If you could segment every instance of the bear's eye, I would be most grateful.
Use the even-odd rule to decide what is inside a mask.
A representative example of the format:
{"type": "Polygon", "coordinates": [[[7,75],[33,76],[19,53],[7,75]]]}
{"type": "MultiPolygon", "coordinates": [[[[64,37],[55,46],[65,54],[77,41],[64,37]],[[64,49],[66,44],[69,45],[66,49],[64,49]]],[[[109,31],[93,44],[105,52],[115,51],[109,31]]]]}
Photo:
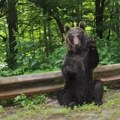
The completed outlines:
{"type": "Polygon", "coordinates": [[[78,39],[82,41],[83,40],[83,36],[80,34],[76,37],[80,38],[78,39]]]}
{"type": "Polygon", "coordinates": [[[73,41],[73,36],[69,36],[69,40],[72,41],[73,41]]]}

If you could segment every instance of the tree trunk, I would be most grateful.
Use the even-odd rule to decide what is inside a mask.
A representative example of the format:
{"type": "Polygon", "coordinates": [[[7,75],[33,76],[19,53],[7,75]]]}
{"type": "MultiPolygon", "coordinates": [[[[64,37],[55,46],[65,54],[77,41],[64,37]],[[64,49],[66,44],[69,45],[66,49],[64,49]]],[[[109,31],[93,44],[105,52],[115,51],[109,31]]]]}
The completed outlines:
{"type": "MultiPolygon", "coordinates": [[[[116,19],[119,21],[120,21],[120,3],[116,3],[116,12],[117,14],[116,19]]],[[[120,22],[118,22],[117,21],[116,28],[116,32],[118,36],[119,38],[120,36],[120,22]]]]}
{"type": "Polygon", "coordinates": [[[49,10],[49,14],[54,18],[59,28],[60,32],[62,36],[62,41],[61,42],[65,41],[64,40],[64,38],[63,34],[65,33],[64,26],[58,12],[57,13],[57,9],[53,9],[55,10],[49,10]]]}
{"type": "Polygon", "coordinates": [[[97,37],[98,35],[101,39],[103,36],[103,18],[104,8],[105,0],[95,0],[95,12],[96,26],[96,31],[97,37]]]}
{"type": "Polygon", "coordinates": [[[44,31],[44,37],[43,40],[44,38],[45,48],[46,56],[48,57],[49,56],[48,43],[47,33],[47,29],[46,22],[42,23],[45,25],[43,25],[44,29],[43,27],[44,31]]]}
{"type": "Polygon", "coordinates": [[[49,20],[48,22],[48,39],[49,43],[48,41],[49,54],[51,53],[53,48],[52,49],[52,44],[51,31],[51,24],[49,20]]]}
{"type": "Polygon", "coordinates": [[[64,42],[64,38],[63,34],[65,34],[64,27],[64,25],[63,25],[59,16],[56,17],[55,15],[54,18],[55,19],[57,23],[62,36],[62,42],[61,40],[62,44],[64,42]]]}
{"type": "Polygon", "coordinates": [[[111,31],[112,30],[108,29],[108,33],[107,40],[107,45],[110,46],[110,35],[111,31]]]}
{"type": "Polygon", "coordinates": [[[17,43],[16,39],[15,32],[17,32],[17,13],[16,4],[15,0],[8,0],[8,12],[9,10],[7,19],[8,25],[8,27],[9,35],[7,43],[8,41],[8,51],[7,56],[8,58],[7,59],[8,67],[11,68],[15,67],[16,63],[17,63],[16,56],[17,51],[16,47],[17,43]]]}

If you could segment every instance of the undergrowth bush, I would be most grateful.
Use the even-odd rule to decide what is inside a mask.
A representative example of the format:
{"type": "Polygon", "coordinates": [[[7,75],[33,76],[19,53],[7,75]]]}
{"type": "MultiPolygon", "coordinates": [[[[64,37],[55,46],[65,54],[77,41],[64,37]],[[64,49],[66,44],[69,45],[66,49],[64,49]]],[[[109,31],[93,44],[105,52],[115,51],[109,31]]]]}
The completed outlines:
{"type": "Polygon", "coordinates": [[[9,106],[12,105],[10,106],[17,105],[23,107],[32,107],[32,106],[45,103],[47,99],[47,96],[44,94],[31,96],[27,96],[23,94],[20,95],[15,97],[15,98],[7,100],[2,100],[0,101],[0,105],[5,106],[9,106]]]}
{"type": "Polygon", "coordinates": [[[63,62],[66,51],[66,48],[62,46],[58,48],[47,57],[44,54],[39,56],[40,58],[41,56],[41,59],[37,58],[34,58],[32,62],[32,59],[30,63],[29,59],[28,62],[26,57],[24,58],[25,57],[18,58],[19,64],[19,65],[14,68],[16,69],[10,69],[6,66],[1,69],[0,74],[2,76],[11,76],[24,74],[33,73],[38,73],[51,71],[55,70],[59,70],[61,68],[62,62],[63,62]],[[23,59],[22,61],[20,60],[23,59]],[[25,61],[27,62],[22,62],[25,61]],[[35,62],[36,60],[36,64],[35,62]]]}
{"type": "Polygon", "coordinates": [[[46,98],[44,94],[40,95],[36,95],[31,97],[28,97],[23,94],[22,95],[15,97],[14,102],[15,105],[19,105],[23,107],[31,107],[29,106],[40,104],[45,103],[46,99],[46,98]]]}
{"type": "Polygon", "coordinates": [[[120,40],[117,36],[113,35],[111,40],[109,41],[105,39],[97,39],[96,41],[98,50],[100,57],[100,64],[103,65],[111,64],[120,63],[120,56],[119,58],[120,54],[119,50],[120,52],[120,47],[119,46],[120,40]]]}
{"type": "MultiPolygon", "coordinates": [[[[28,44],[26,50],[24,47],[25,51],[19,52],[17,56],[16,56],[18,60],[18,66],[14,66],[16,67],[14,69],[10,69],[5,66],[0,71],[0,75],[3,76],[10,76],[23,74],[36,73],[47,72],[49,71],[60,70],[62,63],[63,63],[66,52],[66,46],[64,45],[62,45],[53,49],[55,50],[48,54],[47,56],[46,53],[38,48],[36,48],[30,43],[26,43],[28,44]],[[30,48],[33,47],[34,47],[34,49],[30,48]]],[[[100,63],[98,63],[102,65],[118,63],[120,62],[120,48],[119,46],[120,40],[117,36],[113,34],[111,37],[110,41],[104,38],[105,39],[100,39],[94,36],[94,35],[92,36],[96,42],[98,51],[100,56],[100,63]]]]}

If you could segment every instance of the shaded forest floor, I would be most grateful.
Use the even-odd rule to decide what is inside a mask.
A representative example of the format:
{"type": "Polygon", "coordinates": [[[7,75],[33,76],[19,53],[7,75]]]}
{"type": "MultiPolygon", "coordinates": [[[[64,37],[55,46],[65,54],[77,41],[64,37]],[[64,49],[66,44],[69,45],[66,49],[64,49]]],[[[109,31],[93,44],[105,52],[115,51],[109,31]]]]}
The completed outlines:
{"type": "Polygon", "coordinates": [[[49,97],[46,103],[35,106],[31,106],[26,108],[21,108],[17,106],[8,107],[4,107],[4,109],[2,113],[0,115],[0,120],[120,120],[120,89],[118,90],[112,90],[105,92],[104,97],[104,104],[99,107],[92,104],[88,105],[84,105],[80,107],[75,107],[74,110],[72,110],[68,108],[60,107],[56,99],[51,99],[49,97]]]}

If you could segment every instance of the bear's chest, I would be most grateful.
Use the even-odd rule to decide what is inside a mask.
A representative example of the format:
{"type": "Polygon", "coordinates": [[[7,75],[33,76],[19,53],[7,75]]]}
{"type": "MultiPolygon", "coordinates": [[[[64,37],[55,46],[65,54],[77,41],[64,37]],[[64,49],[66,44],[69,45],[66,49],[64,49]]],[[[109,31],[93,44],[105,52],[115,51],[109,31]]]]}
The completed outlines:
{"type": "Polygon", "coordinates": [[[86,62],[86,57],[84,57],[79,55],[75,55],[72,59],[72,63],[78,66],[84,64],[82,63],[86,62]]]}
{"type": "Polygon", "coordinates": [[[87,67],[87,56],[84,56],[84,57],[80,55],[75,55],[72,59],[72,63],[71,61],[72,65],[73,66],[79,71],[85,71],[85,70],[87,67]]]}
{"type": "Polygon", "coordinates": [[[82,62],[84,58],[79,55],[77,55],[74,57],[74,61],[79,62],[77,63],[81,63],[82,62]]]}

